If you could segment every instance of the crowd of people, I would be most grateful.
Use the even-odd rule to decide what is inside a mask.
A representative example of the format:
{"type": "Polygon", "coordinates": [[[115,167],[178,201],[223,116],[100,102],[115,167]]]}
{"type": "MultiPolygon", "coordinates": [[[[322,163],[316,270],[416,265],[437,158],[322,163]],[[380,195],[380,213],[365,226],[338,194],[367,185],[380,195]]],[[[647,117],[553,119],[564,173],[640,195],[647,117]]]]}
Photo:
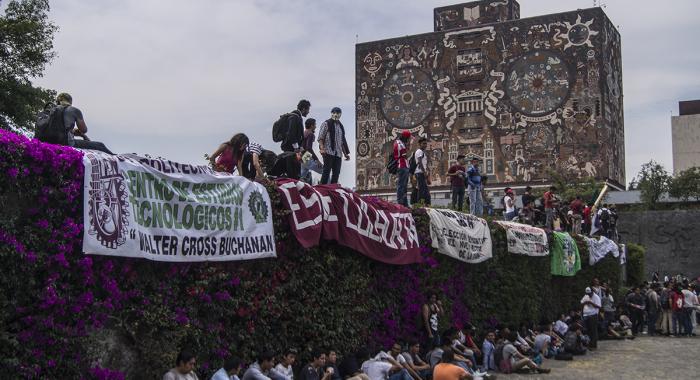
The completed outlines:
{"type": "MultiPolygon", "coordinates": [[[[594,279],[584,291],[578,308],[562,313],[556,321],[542,320],[537,324],[526,320],[516,326],[496,325],[480,331],[469,323],[457,328],[440,329],[440,325],[453,325],[445,320],[445,312],[437,293],[429,294],[421,312],[424,340],[397,340],[383,349],[371,349],[364,347],[342,354],[334,349],[312,350],[309,363],[296,363],[298,352],[291,348],[282,352],[262,351],[243,372],[243,360],[234,357],[227,359],[211,379],[218,380],[254,380],[461,380],[475,378],[494,378],[496,373],[550,373],[546,360],[568,360],[598,349],[599,340],[631,340],[640,335],[694,336],[695,325],[699,322],[697,290],[694,283],[678,276],[659,282],[656,274],[653,280],[632,288],[622,300],[616,301],[609,283],[594,279]]],[[[198,380],[194,367],[196,362],[195,355],[182,351],[177,357],[176,366],[164,375],[163,380],[198,380]]]]}

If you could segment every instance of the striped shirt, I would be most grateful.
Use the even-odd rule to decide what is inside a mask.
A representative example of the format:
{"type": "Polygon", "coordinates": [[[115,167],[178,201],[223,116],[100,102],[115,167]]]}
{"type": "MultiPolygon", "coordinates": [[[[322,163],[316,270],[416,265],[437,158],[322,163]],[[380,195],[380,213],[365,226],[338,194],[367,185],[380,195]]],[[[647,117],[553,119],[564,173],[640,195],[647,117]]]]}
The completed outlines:
{"type": "Polygon", "coordinates": [[[255,142],[249,142],[247,149],[248,152],[259,155],[262,153],[263,149],[263,147],[259,144],[255,142]]]}

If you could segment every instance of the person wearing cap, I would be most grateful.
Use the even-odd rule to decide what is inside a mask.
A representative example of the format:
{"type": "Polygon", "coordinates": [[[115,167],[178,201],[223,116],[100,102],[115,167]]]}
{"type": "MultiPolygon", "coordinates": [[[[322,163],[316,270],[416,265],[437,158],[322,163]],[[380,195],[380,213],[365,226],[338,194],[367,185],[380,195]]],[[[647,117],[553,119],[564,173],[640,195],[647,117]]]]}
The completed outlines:
{"type": "Polygon", "coordinates": [[[471,160],[471,164],[466,173],[467,189],[469,195],[470,209],[470,214],[480,216],[483,214],[483,200],[481,194],[481,175],[479,169],[479,159],[474,155],[471,160]]]}
{"type": "Polygon", "coordinates": [[[393,156],[397,163],[397,203],[402,205],[408,207],[407,188],[409,177],[409,169],[407,155],[408,150],[410,146],[411,136],[411,132],[407,130],[403,130],[400,135],[399,138],[394,141],[393,148],[393,156]]]}
{"type": "Polygon", "coordinates": [[[465,180],[465,155],[457,155],[457,162],[451,166],[446,174],[449,177],[451,185],[452,203],[452,209],[460,211],[463,209],[465,190],[466,185],[465,180]]]}
{"type": "Polygon", "coordinates": [[[346,139],[344,125],[339,121],[343,111],[338,107],[334,107],[331,111],[331,117],[322,123],[319,130],[318,140],[320,152],[322,154],[324,163],[321,184],[333,184],[338,183],[343,155],[346,161],[350,159],[350,151],[346,139]]]}
{"type": "Polygon", "coordinates": [[[583,305],[583,320],[587,335],[589,336],[590,340],[588,347],[591,351],[597,349],[598,333],[598,317],[601,306],[601,299],[590,287],[586,287],[585,294],[580,303],[583,305]]]}

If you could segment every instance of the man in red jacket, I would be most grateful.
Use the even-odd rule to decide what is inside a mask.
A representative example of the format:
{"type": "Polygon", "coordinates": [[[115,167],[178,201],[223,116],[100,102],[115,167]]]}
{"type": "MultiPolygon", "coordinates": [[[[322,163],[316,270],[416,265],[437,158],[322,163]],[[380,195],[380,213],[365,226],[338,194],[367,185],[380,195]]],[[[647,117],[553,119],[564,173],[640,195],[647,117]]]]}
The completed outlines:
{"type": "Polygon", "coordinates": [[[410,147],[411,133],[410,131],[404,130],[399,137],[393,144],[393,156],[397,163],[397,203],[408,207],[407,190],[409,175],[409,169],[407,155],[410,147]]]}

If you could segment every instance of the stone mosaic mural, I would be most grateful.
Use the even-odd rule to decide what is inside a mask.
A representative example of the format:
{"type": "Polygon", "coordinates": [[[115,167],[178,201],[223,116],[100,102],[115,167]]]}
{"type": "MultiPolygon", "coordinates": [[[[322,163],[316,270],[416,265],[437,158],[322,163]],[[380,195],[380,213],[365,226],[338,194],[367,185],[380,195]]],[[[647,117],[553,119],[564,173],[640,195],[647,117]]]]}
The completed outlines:
{"type": "Polygon", "coordinates": [[[490,184],[547,183],[549,170],[553,170],[580,177],[607,178],[624,184],[624,138],[620,44],[620,35],[601,9],[595,8],[517,20],[520,7],[507,1],[482,1],[435,9],[435,32],[356,45],[356,80],[357,186],[359,190],[388,190],[394,188],[394,179],[384,170],[393,141],[402,130],[410,130],[414,136],[427,136],[430,140],[432,185],[448,185],[445,173],[458,154],[475,155],[483,159],[482,170],[488,175],[490,184]]]}

